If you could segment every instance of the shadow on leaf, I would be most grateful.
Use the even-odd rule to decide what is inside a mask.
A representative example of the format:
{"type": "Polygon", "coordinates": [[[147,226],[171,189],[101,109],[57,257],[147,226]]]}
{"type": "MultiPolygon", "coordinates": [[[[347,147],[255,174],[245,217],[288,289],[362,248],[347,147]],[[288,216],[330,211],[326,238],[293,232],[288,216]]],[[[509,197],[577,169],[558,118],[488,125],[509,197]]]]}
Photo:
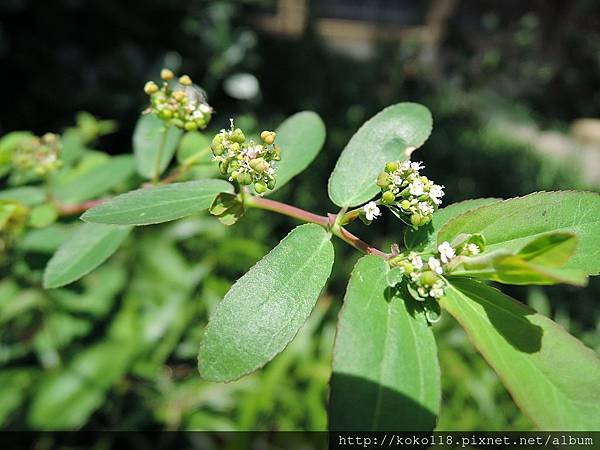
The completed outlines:
{"type": "Polygon", "coordinates": [[[331,396],[328,409],[329,415],[329,431],[431,431],[435,427],[436,419],[435,414],[405,394],[394,390],[369,380],[346,374],[334,372],[331,381],[331,396]]]}

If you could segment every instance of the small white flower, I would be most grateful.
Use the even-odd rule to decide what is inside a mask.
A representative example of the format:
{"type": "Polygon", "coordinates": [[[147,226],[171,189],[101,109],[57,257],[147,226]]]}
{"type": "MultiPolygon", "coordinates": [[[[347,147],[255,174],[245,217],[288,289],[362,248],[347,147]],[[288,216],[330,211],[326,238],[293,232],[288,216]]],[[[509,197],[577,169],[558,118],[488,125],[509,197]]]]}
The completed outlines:
{"type": "Polygon", "coordinates": [[[255,159],[258,155],[260,151],[260,147],[258,146],[252,146],[254,147],[249,147],[245,152],[249,159],[255,159]]]}
{"type": "Polygon", "coordinates": [[[417,205],[418,212],[424,216],[428,216],[433,214],[434,210],[433,206],[429,204],[426,202],[419,202],[417,205]]]}
{"type": "Polygon", "coordinates": [[[211,112],[211,107],[208,105],[204,103],[202,103],[201,105],[200,103],[199,110],[203,113],[207,113],[211,112]]]}
{"type": "Polygon", "coordinates": [[[363,209],[367,220],[371,221],[381,215],[380,209],[378,208],[377,204],[373,201],[372,201],[364,205],[363,209]]]}
{"type": "Polygon", "coordinates": [[[443,287],[444,287],[443,283],[437,282],[432,287],[429,292],[429,295],[434,298],[439,298],[443,296],[444,295],[444,291],[443,287]]]}
{"type": "Polygon", "coordinates": [[[415,283],[419,281],[420,277],[420,272],[414,271],[415,272],[410,272],[409,275],[411,279],[412,282],[415,283]]]}
{"type": "Polygon", "coordinates": [[[439,251],[441,261],[446,264],[456,255],[454,250],[450,244],[449,242],[445,241],[443,243],[438,246],[438,253],[439,251]]]}
{"type": "Polygon", "coordinates": [[[443,273],[443,268],[442,268],[439,260],[434,257],[430,257],[428,260],[428,265],[429,267],[434,273],[441,274],[443,273]]]}
{"type": "Polygon", "coordinates": [[[400,171],[406,171],[410,169],[411,162],[409,160],[405,160],[400,163],[400,171]]]}
{"type": "Polygon", "coordinates": [[[413,265],[414,269],[419,270],[423,268],[423,263],[422,259],[419,255],[414,252],[410,252],[408,256],[410,263],[413,265]]]}
{"type": "Polygon", "coordinates": [[[415,171],[420,171],[418,170],[424,169],[424,166],[422,162],[413,162],[411,163],[410,164],[410,168],[415,171]]]}
{"type": "Polygon", "coordinates": [[[402,185],[402,184],[404,180],[400,175],[394,175],[393,179],[392,180],[393,184],[398,185],[402,185]]]}
{"type": "Polygon", "coordinates": [[[480,249],[477,244],[473,243],[471,243],[466,246],[467,253],[472,256],[478,255],[480,253],[480,249]]]}
{"type": "Polygon", "coordinates": [[[445,194],[443,190],[445,186],[435,185],[436,184],[432,185],[429,192],[429,196],[434,203],[438,205],[442,203],[441,196],[442,198],[445,194]]]}
{"type": "Polygon", "coordinates": [[[420,179],[414,179],[409,186],[409,190],[410,194],[417,197],[423,195],[424,191],[424,185],[420,179]]]}

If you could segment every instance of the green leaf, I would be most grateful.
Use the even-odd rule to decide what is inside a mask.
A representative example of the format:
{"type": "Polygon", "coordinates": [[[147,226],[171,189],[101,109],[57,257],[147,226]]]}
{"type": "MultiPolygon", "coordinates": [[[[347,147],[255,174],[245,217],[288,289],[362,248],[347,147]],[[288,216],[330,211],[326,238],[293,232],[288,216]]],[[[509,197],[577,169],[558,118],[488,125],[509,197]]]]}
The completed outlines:
{"type": "Polygon", "coordinates": [[[277,183],[273,192],[281,187],[307,168],[317,155],[321,149],[324,143],[326,135],[326,131],[324,123],[317,113],[310,111],[303,111],[295,114],[286,119],[276,130],[276,145],[281,148],[281,161],[276,163],[277,177],[277,183]]]}
{"type": "Polygon", "coordinates": [[[82,277],[100,265],[115,252],[130,232],[131,227],[122,227],[94,224],[82,224],[64,244],[60,247],[47,264],[44,274],[44,287],[48,289],[55,288],[68,284],[82,277]]]}
{"type": "Polygon", "coordinates": [[[217,194],[223,192],[233,192],[233,185],[223,180],[199,180],[139,189],[118,196],[89,210],[82,215],[82,219],[89,222],[123,225],[143,225],[154,224],[178,219],[206,209],[210,206],[217,194]]]}
{"type": "Polygon", "coordinates": [[[499,202],[466,212],[447,223],[438,234],[438,242],[450,241],[460,233],[481,233],[486,239],[486,250],[505,248],[511,251],[516,251],[536,237],[550,232],[561,231],[577,234],[580,242],[574,255],[563,268],[582,270],[591,276],[600,273],[600,239],[600,195],[595,193],[566,191],[564,192],[542,192],[499,202]]]}
{"type": "Polygon", "coordinates": [[[203,134],[196,131],[185,133],[179,145],[176,156],[179,164],[184,164],[189,165],[195,162],[211,162],[211,152],[210,147],[211,141],[203,134]]]}
{"type": "Polygon", "coordinates": [[[148,179],[152,179],[156,175],[157,163],[160,153],[160,162],[158,165],[158,175],[162,174],[169,164],[177,147],[180,138],[183,132],[179,129],[173,126],[166,129],[163,122],[153,114],[148,114],[141,117],[138,121],[134,131],[133,140],[133,146],[137,170],[140,175],[148,179]]]}
{"type": "Polygon", "coordinates": [[[215,199],[209,209],[209,213],[217,217],[219,221],[225,225],[230,226],[234,224],[244,215],[245,211],[244,205],[239,199],[237,195],[228,193],[220,193],[215,199]]]}
{"type": "Polygon", "coordinates": [[[104,401],[107,392],[111,385],[123,376],[130,362],[131,352],[127,347],[127,343],[114,340],[108,340],[92,346],[76,354],[73,360],[62,370],[47,373],[46,377],[40,382],[28,412],[28,422],[34,428],[49,430],[62,430],[78,428],[85,424],[94,410],[100,407],[104,401]]]}
{"type": "Polygon", "coordinates": [[[441,302],[442,307],[452,314],[466,331],[472,342],[498,374],[520,408],[543,430],[597,430],[600,424],[600,361],[595,353],[589,349],[554,322],[497,290],[484,284],[468,280],[453,280],[441,302]]]}
{"type": "Polygon", "coordinates": [[[384,168],[385,163],[392,160],[405,160],[407,147],[420,147],[430,135],[432,128],[432,118],[428,109],[420,104],[412,103],[399,103],[386,108],[367,121],[353,136],[343,151],[338,160],[329,180],[328,189],[331,200],[337,205],[343,207],[350,207],[359,205],[371,199],[379,190],[376,181],[377,176],[384,168]]]}
{"type": "MultiPolygon", "coordinates": [[[[517,252],[513,253],[506,249],[499,249],[472,257],[461,256],[452,261],[459,266],[452,271],[452,275],[475,277],[510,284],[524,285],[529,284],[548,284],[565,283],[580,286],[587,285],[587,277],[583,271],[559,268],[566,263],[575,250],[577,243],[577,236],[571,233],[557,232],[539,236],[534,239],[517,252]]],[[[459,236],[479,236],[463,234],[459,236]]]]}
{"type": "Polygon", "coordinates": [[[55,223],[45,228],[32,230],[28,232],[17,243],[18,247],[24,251],[51,254],[55,252],[72,234],[72,226],[59,223],[55,223]]]}
{"type": "Polygon", "coordinates": [[[334,351],[330,407],[330,429],[374,431],[389,430],[433,430],[439,410],[441,397],[440,373],[434,336],[422,311],[415,310],[416,302],[411,298],[402,296],[387,286],[386,279],[389,269],[384,260],[374,256],[365,256],[356,264],[350,280],[340,315],[334,351]]]}
{"type": "Polygon", "coordinates": [[[271,251],[234,284],[212,315],[202,342],[199,355],[199,371],[204,379],[216,381],[231,381],[260,368],[286,347],[309,316],[330,273],[333,262],[333,246],[330,241],[330,234],[316,224],[305,224],[296,228],[271,251]]]}
{"type": "Polygon", "coordinates": [[[30,211],[29,220],[29,225],[34,228],[42,228],[46,227],[50,225],[56,221],[58,217],[58,212],[53,205],[49,204],[44,204],[35,207],[30,211]]]}
{"type": "Polygon", "coordinates": [[[405,246],[411,250],[422,252],[434,252],[436,248],[436,236],[440,229],[450,220],[470,210],[478,208],[482,206],[498,202],[501,199],[491,198],[476,199],[468,200],[452,204],[438,210],[433,214],[432,221],[428,224],[419,228],[407,227],[404,237],[405,246]]]}
{"type": "Polygon", "coordinates": [[[46,199],[46,192],[41,188],[30,186],[25,186],[16,188],[0,191],[0,200],[11,200],[29,207],[37,205],[44,202],[46,199]]]}
{"type": "Polygon", "coordinates": [[[77,172],[75,175],[56,183],[52,186],[53,195],[64,203],[77,203],[92,199],[104,194],[129,179],[135,172],[135,165],[133,157],[129,155],[123,155],[107,159],[88,168],[77,172]]]}

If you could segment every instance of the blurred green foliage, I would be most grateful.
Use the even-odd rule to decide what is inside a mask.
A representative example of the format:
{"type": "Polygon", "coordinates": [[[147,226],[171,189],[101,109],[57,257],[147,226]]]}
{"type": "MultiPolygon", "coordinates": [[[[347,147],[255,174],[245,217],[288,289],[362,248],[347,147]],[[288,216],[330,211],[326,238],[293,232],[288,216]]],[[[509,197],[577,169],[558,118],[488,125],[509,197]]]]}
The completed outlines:
{"type": "MultiPolygon", "coordinates": [[[[413,42],[380,46],[371,61],[359,61],[328,51],[310,27],[301,41],[258,35],[243,20],[249,4],[270,2],[189,1],[129,2],[30,2],[13,0],[0,6],[3,15],[0,52],[4,67],[11,67],[7,84],[23,86],[6,93],[12,111],[2,111],[0,130],[29,129],[39,132],[69,126],[74,111],[85,109],[117,121],[120,131],[91,144],[88,136],[113,132],[114,122],[100,122],[100,129],[91,131],[89,116],[79,115],[79,126],[66,129],[74,152],[83,144],[128,154],[133,125],[144,105],[143,82],[165,65],[187,71],[207,89],[222,126],[235,110],[238,125],[246,129],[271,128],[296,110],[315,109],[326,120],[327,146],[309,170],[279,191],[275,197],[321,213],[333,208],[326,198],[326,181],[342,147],[358,126],[381,107],[396,101],[416,100],[429,106],[435,119],[433,136],[417,157],[424,160],[431,177],[447,185],[447,203],[473,197],[509,197],[544,189],[584,188],[576,170],[541,157],[516,138],[500,132],[494,121],[499,116],[565,127],[561,120],[580,114],[597,115],[598,77],[585,64],[596,66],[598,6],[579,0],[559,32],[570,41],[557,57],[538,51],[547,36],[548,11],[532,12],[512,20],[503,16],[503,9],[482,14],[480,34],[453,21],[443,48],[446,74],[440,82],[413,70],[419,49],[413,42]],[[251,72],[260,82],[260,94],[249,100],[229,98],[222,88],[225,78],[237,72],[251,72]],[[482,35],[488,36],[487,45],[474,46],[482,35]],[[81,26],[81,16],[88,17],[92,26],[81,26]],[[21,39],[30,28],[36,31],[29,39],[21,39]]],[[[233,282],[288,232],[290,220],[253,210],[230,229],[204,214],[166,226],[136,229],[125,247],[104,266],[69,288],[45,291],[41,287],[41,272],[48,258],[69,233],[70,223],[61,221],[45,229],[30,231],[0,268],[0,425],[7,429],[109,429],[297,430],[326,428],[326,406],[335,323],[348,275],[358,256],[347,247],[336,245],[338,256],[327,290],[298,338],[263,370],[230,384],[208,383],[198,377],[195,358],[208,315],[233,282]]],[[[531,429],[531,423],[519,413],[496,376],[469,344],[465,335],[448,316],[436,327],[444,382],[440,430],[531,429]]],[[[552,318],[600,352],[600,315],[595,304],[600,291],[598,279],[585,291],[565,287],[513,289],[509,292],[552,318]]],[[[367,230],[364,238],[383,246],[385,236],[394,236],[394,222],[381,220],[367,230]]]]}

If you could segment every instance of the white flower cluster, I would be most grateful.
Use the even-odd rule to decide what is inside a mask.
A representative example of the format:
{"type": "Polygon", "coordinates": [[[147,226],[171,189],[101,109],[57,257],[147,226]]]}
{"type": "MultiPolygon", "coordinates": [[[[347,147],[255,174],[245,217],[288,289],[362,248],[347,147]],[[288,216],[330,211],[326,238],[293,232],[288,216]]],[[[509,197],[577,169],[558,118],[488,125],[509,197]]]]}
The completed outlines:
{"type": "Polygon", "coordinates": [[[281,150],[273,144],[276,136],[274,132],[264,130],[261,134],[262,144],[258,144],[253,140],[247,141],[242,130],[234,126],[233,120],[231,120],[231,126],[229,130],[223,129],[213,138],[211,146],[214,158],[218,162],[221,173],[228,176],[230,181],[236,181],[242,185],[249,185],[253,183],[257,193],[262,194],[268,189],[273,189],[275,185],[275,172],[274,161],[280,160],[281,150]]]}
{"type": "Polygon", "coordinates": [[[384,171],[380,173],[377,179],[377,184],[382,190],[382,203],[391,207],[409,218],[411,224],[416,227],[429,223],[434,212],[442,202],[441,198],[444,196],[444,186],[438,185],[419,173],[424,167],[421,162],[401,161],[392,161],[387,163],[384,171]]]}
{"type": "Polygon", "coordinates": [[[436,256],[430,256],[426,261],[415,252],[411,252],[406,255],[398,255],[390,260],[391,267],[398,267],[407,278],[409,284],[423,300],[428,297],[436,299],[440,298],[445,294],[446,283],[442,276],[447,273],[448,265],[456,256],[455,250],[448,242],[444,242],[438,246],[436,256]]]}

